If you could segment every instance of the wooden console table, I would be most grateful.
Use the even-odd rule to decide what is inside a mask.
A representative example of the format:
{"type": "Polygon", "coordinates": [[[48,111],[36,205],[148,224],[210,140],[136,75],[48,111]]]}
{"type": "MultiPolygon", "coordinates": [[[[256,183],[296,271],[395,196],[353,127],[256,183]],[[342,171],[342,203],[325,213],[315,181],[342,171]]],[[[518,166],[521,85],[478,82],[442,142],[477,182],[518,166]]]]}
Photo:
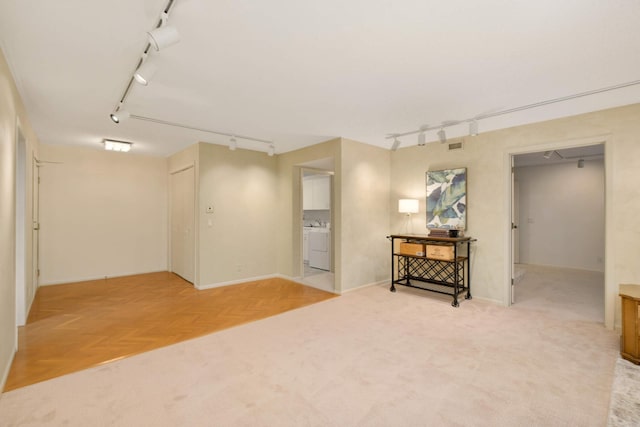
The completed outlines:
{"type": "Polygon", "coordinates": [[[630,361],[636,364],[640,364],[640,285],[634,285],[624,284],[619,286],[619,294],[621,298],[622,322],[621,351],[621,356],[625,359],[630,361]]]}
{"type": "Polygon", "coordinates": [[[458,295],[466,291],[465,299],[471,299],[471,286],[469,262],[471,251],[471,242],[476,240],[469,237],[431,237],[424,235],[391,235],[386,237],[391,241],[392,276],[390,291],[396,293],[396,285],[401,285],[453,296],[452,307],[459,307],[458,295]],[[435,247],[442,247],[451,256],[445,259],[440,255],[429,254],[427,250],[423,253],[418,252],[414,254],[400,252],[400,243],[428,246],[431,250],[435,247]]]}

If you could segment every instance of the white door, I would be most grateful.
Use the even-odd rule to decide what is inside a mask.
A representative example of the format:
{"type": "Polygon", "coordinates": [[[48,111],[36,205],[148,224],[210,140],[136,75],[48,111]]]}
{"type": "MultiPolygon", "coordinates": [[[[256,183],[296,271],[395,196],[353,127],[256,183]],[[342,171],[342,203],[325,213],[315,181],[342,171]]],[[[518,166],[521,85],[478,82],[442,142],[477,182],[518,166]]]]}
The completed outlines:
{"type": "Polygon", "coordinates": [[[171,271],[179,275],[188,281],[194,284],[195,260],[195,190],[194,167],[189,168],[176,172],[171,175],[171,199],[170,203],[171,209],[171,271]]]}
{"type": "Polygon", "coordinates": [[[40,229],[39,212],[39,195],[40,175],[39,170],[40,166],[38,160],[34,156],[32,159],[32,225],[33,229],[32,238],[32,278],[30,286],[27,287],[27,301],[32,301],[38,286],[40,273],[39,266],[39,233],[40,229]]]}

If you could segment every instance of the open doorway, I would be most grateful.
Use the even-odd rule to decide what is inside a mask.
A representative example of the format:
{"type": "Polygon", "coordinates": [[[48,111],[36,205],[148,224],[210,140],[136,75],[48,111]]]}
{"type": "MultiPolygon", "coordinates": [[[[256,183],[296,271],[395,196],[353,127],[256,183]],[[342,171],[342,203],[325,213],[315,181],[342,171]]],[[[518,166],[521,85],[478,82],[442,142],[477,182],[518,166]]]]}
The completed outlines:
{"type": "Polygon", "coordinates": [[[313,287],[331,292],[335,291],[334,260],[334,230],[332,226],[333,210],[333,182],[334,172],[326,167],[321,169],[321,164],[313,163],[302,165],[300,170],[301,190],[301,218],[302,254],[301,258],[302,264],[300,269],[303,282],[313,287]]]}
{"type": "Polygon", "coordinates": [[[511,225],[512,271],[511,304],[543,310],[557,310],[568,316],[603,323],[605,319],[605,176],[604,143],[579,147],[561,148],[512,156],[513,163],[512,176],[511,225]]]}

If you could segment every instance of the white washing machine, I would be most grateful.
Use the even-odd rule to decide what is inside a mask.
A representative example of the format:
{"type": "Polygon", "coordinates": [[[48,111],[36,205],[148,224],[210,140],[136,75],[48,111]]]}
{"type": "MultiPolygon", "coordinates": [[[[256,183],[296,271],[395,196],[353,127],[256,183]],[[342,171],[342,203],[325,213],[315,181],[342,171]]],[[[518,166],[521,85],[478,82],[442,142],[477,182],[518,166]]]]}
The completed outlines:
{"type": "Polygon", "coordinates": [[[324,229],[322,230],[314,230],[309,233],[309,267],[330,271],[330,233],[328,229],[324,229]]]}

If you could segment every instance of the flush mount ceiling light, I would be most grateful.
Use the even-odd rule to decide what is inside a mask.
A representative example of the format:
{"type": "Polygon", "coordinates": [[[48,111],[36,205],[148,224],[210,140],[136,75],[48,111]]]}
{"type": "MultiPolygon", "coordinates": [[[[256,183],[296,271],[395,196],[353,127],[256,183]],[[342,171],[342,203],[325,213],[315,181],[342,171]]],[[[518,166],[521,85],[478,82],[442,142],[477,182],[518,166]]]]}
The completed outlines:
{"type": "Polygon", "coordinates": [[[235,151],[237,148],[237,141],[235,137],[233,135],[230,139],[229,149],[232,151],[235,151]]]}
{"type": "Polygon", "coordinates": [[[132,146],[132,143],[128,142],[108,139],[103,139],[105,150],[110,151],[129,152],[132,146]]]}
{"type": "Polygon", "coordinates": [[[175,27],[166,24],[168,19],[168,12],[163,12],[161,20],[162,24],[154,30],[147,32],[149,43],[157,52],[180,41],[180,35],[175,27]]]}

